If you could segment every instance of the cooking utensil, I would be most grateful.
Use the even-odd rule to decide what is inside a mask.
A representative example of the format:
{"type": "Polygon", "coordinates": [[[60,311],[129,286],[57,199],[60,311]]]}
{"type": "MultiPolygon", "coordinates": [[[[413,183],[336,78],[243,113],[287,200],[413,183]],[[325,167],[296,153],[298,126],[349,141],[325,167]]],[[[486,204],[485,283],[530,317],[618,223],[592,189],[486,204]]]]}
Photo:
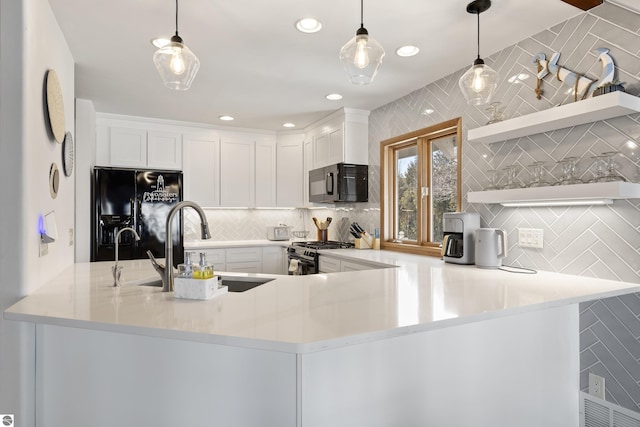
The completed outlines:
{"type": "Polygon", "coordinates": [[[327,229],[332,221],[332,217],[327,217],[326,222],[326,227],[327,229]]]}
{"type": "Polygon", "coordinates": [[[312,218],[314,223],[317,228],[318,229],[320,230],[321,229],[320,224],[317,218],[315,217],[312,218]]]}

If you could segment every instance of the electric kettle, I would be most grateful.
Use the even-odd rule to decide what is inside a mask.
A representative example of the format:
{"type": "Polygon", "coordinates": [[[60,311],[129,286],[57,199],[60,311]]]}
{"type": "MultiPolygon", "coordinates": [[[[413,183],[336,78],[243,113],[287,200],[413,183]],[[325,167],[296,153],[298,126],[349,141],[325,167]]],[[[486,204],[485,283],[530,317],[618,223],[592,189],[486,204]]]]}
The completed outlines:
{"type": "Polygon", "coordinates": [[[487,228],[478,228],[475,232],[475,263],[478,268],[499,268],[502,264],[502,258],[507,257],[507,236],[505,230],[501,229],[487,228]]]}

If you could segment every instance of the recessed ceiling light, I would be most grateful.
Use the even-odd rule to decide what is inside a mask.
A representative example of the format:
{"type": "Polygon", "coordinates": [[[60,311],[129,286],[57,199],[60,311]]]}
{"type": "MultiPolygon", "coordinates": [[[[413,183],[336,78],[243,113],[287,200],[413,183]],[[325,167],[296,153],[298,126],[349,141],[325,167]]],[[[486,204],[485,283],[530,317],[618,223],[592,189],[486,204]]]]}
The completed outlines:
{"type": "Polygon", "coordinates": [[[418,47],[410,45],[405,45],[407,46],[402,46],[396,50],[396,54],[399,56],[404,57],[410,57],[415,55],[418,54],[420,49],[418,47]]]}
{"type": "Polygon", "coordinates": [[[170,39],[166,38],[154,38],[156,39],[152,39],[151,42],[156,48],[161,48],[166,46],[170,43],[170,39]]]}
{"type": "Polygon", "coordinates": [[[427,108],[423,110],[421,114],[424,115],[429,115],[435,112],[435,110],[431,108],[427,108]]]}
{"type": "Polygon", "coordinates": [[[221,120],[226,121],[230,121],[234,120],[234,117],[227,115],[222,115],[218,117],[221,120]]]}
{"type": "Polygon", "coordinates": [[[295,24],[296,29],[304,33],[315,33],[319,31],[322,27],[322,23],[314,18],[300,18],[295,24]]]}
{"type": "Polygon", "coordinates": [[[282,124],[283,127],[288,128],[292,128],[296,126],[294,123],[287,122],[287,123],[282,124]]]}
{"type": "Polygon", "coordinates": [[[336,101],[334,100],[339,100],[343,98],[341,94],[334,93],[326,95],[326,99],[336,101]]]}

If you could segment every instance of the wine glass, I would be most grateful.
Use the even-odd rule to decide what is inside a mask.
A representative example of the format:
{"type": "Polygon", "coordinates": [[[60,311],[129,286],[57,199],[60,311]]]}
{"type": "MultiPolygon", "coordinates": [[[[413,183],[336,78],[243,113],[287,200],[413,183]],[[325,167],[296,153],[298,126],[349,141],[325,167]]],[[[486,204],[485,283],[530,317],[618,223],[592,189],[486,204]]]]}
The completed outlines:
{"type": "Polygon", "coordinates": [[[505,168],[504,169],[506,178],[506,182],[504,186],[501,188],[506,189],[512,189],[521,188],[521,187],[516,181],[517,170],[516,166],[509,166],[505,168]]]}
{"type": "Polygon", "coordinates": [[[561,167],[562,173],[562,177],[559,183],[561,185],[565,185],[580,184],[584,182],[575,176],[576,164],[579,158],[575,157],[567,157],[557,162],[561,167]]]}
{"type": "Polygon", "coordinates": [[[626,179],[619,174],[618,169],[618,165],[615,160],[615,156],[619,153],[615,151],[601,153],[604,160],[606,170],[606,174],[600,178],[599,182],[603,182],[626,181],[626,179]]]}
{"type": "Polygon", "coordinates": [[[531,182],[527,187],[539,187],[550,186],[551,184],[543,179],[544,167],[545,162],[538,161],[529,165],[533,177],[531,182]]]}
{"type": "Polygon", "coordinates": [[[486,190],[499,190],[500,188],[499,184],[498,183],[500,179],[500,170],[496,170],[494,169],[487,171],[489,174],[489,181],[490,185],[489,186],[486,190]]]}
{"type": "Polygon", "coordinates": [[[504,106],[500,105],[503,103],[496,101],[491,103],[490,103],[489,107],[485,110],[491,113],[490,119],[486,124],[490,124],[499,122],[504,119],[504,106]]]}

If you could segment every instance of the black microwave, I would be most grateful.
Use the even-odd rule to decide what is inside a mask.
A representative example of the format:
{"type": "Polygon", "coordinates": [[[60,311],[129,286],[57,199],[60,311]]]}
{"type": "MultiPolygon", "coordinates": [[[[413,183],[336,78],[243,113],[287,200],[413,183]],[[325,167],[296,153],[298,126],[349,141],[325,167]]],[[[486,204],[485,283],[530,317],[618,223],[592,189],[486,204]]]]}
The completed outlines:
{"type": "Polygon", "coordinates": [[[368,166],[343,163],[337,164],[309,171],[309,201],[317,203],[360,202],[368,202],[368,166]]]}

